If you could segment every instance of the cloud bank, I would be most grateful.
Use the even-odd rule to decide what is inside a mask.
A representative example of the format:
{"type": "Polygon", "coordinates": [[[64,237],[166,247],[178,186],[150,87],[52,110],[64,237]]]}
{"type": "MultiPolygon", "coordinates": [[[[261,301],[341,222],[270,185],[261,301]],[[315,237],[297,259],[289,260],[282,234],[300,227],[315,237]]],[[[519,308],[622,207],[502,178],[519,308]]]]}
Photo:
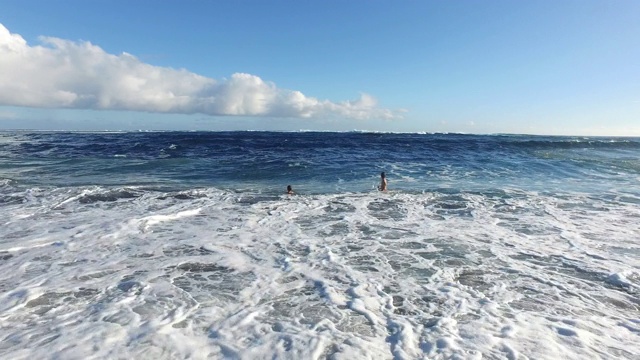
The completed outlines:
{"type": "Polygon", "coordinates": [[[12,33],[0,23],[0,105],[47,108],[64,108],[141,111],[163,113],[258,116],[308,118],[342,117],[356,119],[393,119],[399,117],[399,112],[378,108],[375,98],[363,93],[359,99],[337,103],[306,96],[298,91],[277,88],[273,83],[264,81],[259,76],[243,73],[234,73],[230,78],[218,81],[185,70],[155,66],[144,63],[130,54],[113,55],[88,42],[77,42],[51,37],[39,37],[43,45],[31,46],[19,35],[12,33]]]}

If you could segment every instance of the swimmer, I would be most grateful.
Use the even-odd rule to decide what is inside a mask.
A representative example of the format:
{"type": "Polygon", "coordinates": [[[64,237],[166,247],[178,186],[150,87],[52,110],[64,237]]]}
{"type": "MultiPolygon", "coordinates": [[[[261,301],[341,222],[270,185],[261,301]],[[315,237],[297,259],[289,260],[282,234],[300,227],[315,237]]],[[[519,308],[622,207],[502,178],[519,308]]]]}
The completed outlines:
{"type": "Polygon", "coordinates": [[[387,191],[387,182],[385,172],[382,172],[381,175],[381,182],[379,186],[378,185],[378,190],[381,191],[387,191]]]}

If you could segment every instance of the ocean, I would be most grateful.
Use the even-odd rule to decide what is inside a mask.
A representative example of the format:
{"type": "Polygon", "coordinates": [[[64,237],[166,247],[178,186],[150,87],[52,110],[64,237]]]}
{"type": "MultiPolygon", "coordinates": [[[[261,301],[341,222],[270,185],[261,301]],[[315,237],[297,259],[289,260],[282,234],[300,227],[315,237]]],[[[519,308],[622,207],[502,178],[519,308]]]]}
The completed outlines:
{"type": "Polygon", "coordinates": [[[591,359],[640,359],[640,138],[626,138],[495,135],[298,132],[50,132],[0,131],[0,359],[591,359]],[[386,173],[389,191],[377,191],[381,171],[386,173]],[[287,184],[296,194],[286,195],[287,184]]]}

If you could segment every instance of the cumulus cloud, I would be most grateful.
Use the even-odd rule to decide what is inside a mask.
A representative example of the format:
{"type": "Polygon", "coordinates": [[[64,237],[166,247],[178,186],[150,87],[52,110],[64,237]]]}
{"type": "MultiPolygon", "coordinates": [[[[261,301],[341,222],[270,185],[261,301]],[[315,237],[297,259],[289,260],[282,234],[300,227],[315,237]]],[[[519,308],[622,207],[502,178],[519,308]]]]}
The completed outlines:
{"type": "Polygon", "coordinates": [[[243,73],[234,73],[229,79],[215,80],[185,70],[154,66],[142,62],[134,56],[126,53],[119,55],[109,54],[99,47],[89,42],[77,42],[51,37],[40,37],[41,45],[31,46],[18,34],[13,34],[0,23],[0,105],[52,108],[66,108],[140,111],[166,113],[287,117],[309,118],[330,117],[341,117],[357,119],[391,119],[399,117],[400,112],[379,108],[374,98],[363,93],[358,100],[335,102],[309,97],[298,91],[277,88],[273,83],[264,81],[259,76],[243,73]]]}

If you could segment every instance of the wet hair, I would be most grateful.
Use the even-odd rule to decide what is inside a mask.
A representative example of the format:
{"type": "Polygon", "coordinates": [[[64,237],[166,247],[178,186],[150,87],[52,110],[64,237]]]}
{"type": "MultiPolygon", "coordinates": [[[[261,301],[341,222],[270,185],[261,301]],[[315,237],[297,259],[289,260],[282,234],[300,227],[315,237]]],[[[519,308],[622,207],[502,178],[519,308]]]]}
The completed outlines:
{"type": "Polygon", "coordinates": [[[386,177],[385,172],[381,172],[381,177],[384,178],[386,177]]]}
{"type": "Polygon", "coordinates": [[[291,185],[288,185],[287,187],[287,191],[290,192],[292,191],[292,189],[291,185]]]}

